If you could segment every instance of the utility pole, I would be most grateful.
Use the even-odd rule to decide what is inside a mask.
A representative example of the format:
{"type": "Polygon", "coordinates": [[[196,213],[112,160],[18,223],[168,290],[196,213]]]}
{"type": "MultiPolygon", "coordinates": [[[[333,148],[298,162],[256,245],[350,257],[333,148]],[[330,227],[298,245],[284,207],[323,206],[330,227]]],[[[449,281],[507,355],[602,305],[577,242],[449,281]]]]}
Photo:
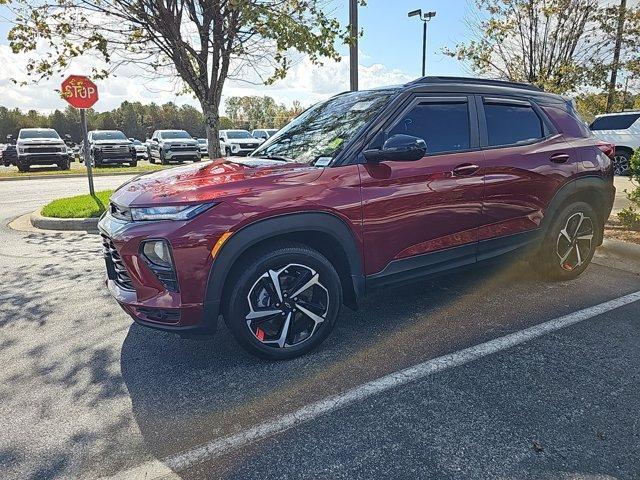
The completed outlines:
{"type": "Polygon", "coordinates": [[[618,15],[618,19],[614,51],[611,75],[609,84],[606,108],[606,113],[610,113],[613,109],[615,100],[615,94],[620,58],[622,43],[622,38],[624,30],[624,26],[626,15],[626,8],[627,0],[621,0],[618,15]]]}
{"type": "Polygon", "coordinates": [[[358,0],[349,0],[349,13],[350,35],[351,39],[350,44],[350,91],[358,91],[358,8],[358,0]]]}

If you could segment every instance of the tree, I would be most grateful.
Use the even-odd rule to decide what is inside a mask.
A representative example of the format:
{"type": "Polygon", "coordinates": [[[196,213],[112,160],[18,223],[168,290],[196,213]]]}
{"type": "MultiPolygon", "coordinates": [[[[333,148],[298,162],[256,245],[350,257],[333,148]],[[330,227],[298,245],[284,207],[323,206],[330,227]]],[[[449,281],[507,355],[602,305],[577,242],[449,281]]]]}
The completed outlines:
{"type": "Polygon", "coordinates": [[[475,0],[482,13],[472,29],[476,38],[466,43],[460,44],[444,53],[470,63],[473,70],[480,74],[496,76],[510,80],[532,83],[542,87],[546,90],[561,93],[573,91],[580,86],[600,81],[604,63],[608,63],[608,55],[610,40],[601,30],[604,11],[597,0],[475,0]]]}
{"type": "Polygon", "coordinates": [[[105,76],[123,64],[132,64],[152,75],[178,76],[186,89],[196,97],[203,111],[209,143],[210,155],[219,156],[219,109],[224,83],[229,76],[254,74],[259,80],[268,83],[285,76],[291,63],[291,50],[307,54],[313,63],[319,63],[322,58],[341,59],[335,45],[337,40],[350,41],[349,31],[322,11],[323,0],[45,0],[39,3],[28,0],[15,0],[16,22],[8,36],[12,50],[17,54],[30,54],[27,72],[36,80],[65,70],[71,59],[84,55],[98,56],[106,66],[95,69],[94,76],[105,76]],[[51,55],[43,56],[34,54],[43,41],[51,47],[51,55]]]}
{"type": "Polygon", "coordinates": [[[613,58],[610,81],[609,83],[608,94],[606,109],[607,112],[611,112],[615,97],[618,71],[620,62],[620,58],[626,13],[626,0],[622,0],[618,9],[618,17],[614,47],[613,58]]]}

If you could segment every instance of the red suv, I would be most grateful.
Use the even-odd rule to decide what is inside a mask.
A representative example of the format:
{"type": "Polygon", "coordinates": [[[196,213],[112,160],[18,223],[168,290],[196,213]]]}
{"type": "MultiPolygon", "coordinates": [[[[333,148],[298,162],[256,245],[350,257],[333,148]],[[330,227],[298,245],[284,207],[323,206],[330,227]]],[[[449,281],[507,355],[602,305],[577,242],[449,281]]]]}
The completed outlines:
{"type": "Polygon", "coordinates": [[[317,346],[330,334],[342,303],[355,309],[361,296],[377,287],[516,254],[529,256],[540,271],[551,278],[569,280],[584,272],[603,236],[603,226],[611,211],[614,195],[610,145],[599,143],[580,120],[571,101],[524,84],[460,78],[427,77],[403,86],[340,94],[307,110],[246,158],[228,158],[142,175],[120,187],[111,198],[110,209],[100,221],[108,274],[107,287],[125,311],[142,325],[186,335],[214,333],[220,314],[239,343],[251,353],[274,359],[294,358],[317,346]]]}

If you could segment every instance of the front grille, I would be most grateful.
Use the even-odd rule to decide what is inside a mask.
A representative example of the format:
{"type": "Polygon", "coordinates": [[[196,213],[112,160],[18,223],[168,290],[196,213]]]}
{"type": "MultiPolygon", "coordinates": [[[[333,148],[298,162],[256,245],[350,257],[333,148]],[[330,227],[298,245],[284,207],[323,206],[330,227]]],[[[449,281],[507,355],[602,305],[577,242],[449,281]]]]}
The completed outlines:
{"type": "Polygon", "coordinates": [[[177,323],[180,319],[180,313],[179,309],[152,308],[146,307],[137,307],[138,312],[143,315],[149,320],[158,322],[169,323],[177,323]]]}
{"type": "Polygon", "coordinates": [[[115,281],[115,283],[125,290],[134,290],[133,284],[122,259],[111,239],[107,235],[101,234],[104,249],[103,251],[107,267],[108,278],[115,281]]]}
{"type": "Polygon", "coordinates": [[[100,149],[103,155],[119,154],[121,155],[130,153],[130,149],[129,145],[101,145],[100,149]]]}
{"type": "Polygon", "coordinates": [[[58,146],[32,146],[28,147],[25,147],[25,152],[28,153],[58,153],[62,151],[62,148],[58,146]]]}
{"type": "Polygon", "coordinates": [[[195,152],[199,151],[198,147],[192,146],[172,146],[167,149],[173,152],[195,152]]]}
{"type": "Polygon", "coordinates": [[[239,146],[243,149],[252,148],[256,148],[260,145],[257,143],[250,143],[252,144],[247,144],[241,145],[239,146]]]}

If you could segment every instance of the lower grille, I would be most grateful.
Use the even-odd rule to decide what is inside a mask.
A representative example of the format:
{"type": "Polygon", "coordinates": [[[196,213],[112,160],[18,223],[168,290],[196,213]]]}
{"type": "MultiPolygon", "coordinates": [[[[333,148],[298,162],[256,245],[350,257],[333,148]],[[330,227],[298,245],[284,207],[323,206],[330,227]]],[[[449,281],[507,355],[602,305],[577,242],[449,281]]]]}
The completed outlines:
{"type": "Polygon", "coordinates": [[[177,309],[153,308],[145,307],[137,307],[138,312],[143,315],[149,320],[158,322],[169,323],[177,323],[180,319],[180,311],[177,309]]]}
{"type": "Polygon", "coordinates": [[[173,152],[191,152],[195,154],[195,153],[199,151],[197,147],[191,146],[172,146],[166,150],[169,150],[173,152]]]}
{"type": "Polygon", "coordinates": [[[111,239],[103,234],[101,236],[104,249],[103,251],[107,267],[108,278],[115,281],[121,288],[128,290],[134,290],[134,288],[130,277],[122,260],[111,239]]]}

